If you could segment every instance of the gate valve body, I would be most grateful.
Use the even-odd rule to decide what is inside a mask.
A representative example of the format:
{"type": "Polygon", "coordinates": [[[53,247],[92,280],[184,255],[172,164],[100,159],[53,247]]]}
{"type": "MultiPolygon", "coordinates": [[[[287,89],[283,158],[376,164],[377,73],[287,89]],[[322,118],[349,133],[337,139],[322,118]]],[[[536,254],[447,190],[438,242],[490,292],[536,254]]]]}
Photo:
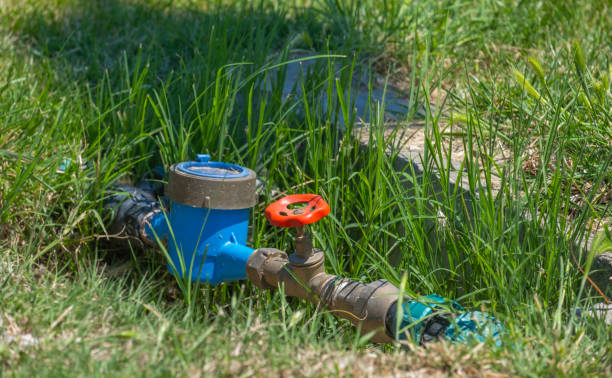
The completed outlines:
{"type": "Polygon", "coordinates": [[[296,227],[298,235],[295,239],[295,252],[288,256],[285,252],[271,248],[259,248],[247,262],[247,275],[253,284],[264,289],[272,289],[283,285],[285,295],[296,297],[324,306],[341,318],[345,318],[360,328],[364,334],[372,332],[372,342],[388,342],[394,340],[386,328],[386,317],[391,306],[396,303],[399,293],[398,288],[383,279],[367,284],[326,273],[324,264],[325,258],[323,251],[313,248],[311,238],[305,231],[305,226],[321,219],[330,212],[329,206],[320,195],[308,194],[297,194],[285,197],[267,207],[264,215],[273,226],[282,227],[296,227]]]}
{"type": "Polygon", "coordinates": [[[309,234],[305,232],[305,225],[316,222],[329,214],[330,208],[328,204],[320,195],[310,194],[295,194],[284,197],[268,206],[265,211],[265,215],[271,225],[278,227],[292,227],[297,228],[297,235],[295,239],[295,253],[290,256],[290,261],[295,264],[304,265],[311,261],[316,252],[313,248],[312,244],[312,240],[309,234]]]}

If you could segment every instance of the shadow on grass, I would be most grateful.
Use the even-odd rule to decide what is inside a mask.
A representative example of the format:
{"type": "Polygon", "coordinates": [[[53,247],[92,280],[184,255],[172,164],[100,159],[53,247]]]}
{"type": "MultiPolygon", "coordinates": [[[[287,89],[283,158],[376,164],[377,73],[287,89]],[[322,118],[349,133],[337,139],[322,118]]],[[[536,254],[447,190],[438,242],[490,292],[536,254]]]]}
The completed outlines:
{"type": "Polygon", "coordinates": [[[179,76],[184,77],[189,91],[194,87],[196,92],[215,78],[216,71],[224,65],[243,62],[252,63],[252,72],[271,60],[285,48],[323,51],[332,35],[338,36],[341,32],[328,21],[322,22],[320,14],[310,8],[289,9],[262,2],[237,1],[227,5],[212,4],[200,6],[194,4],[176,5],[167,1],[141,1],[101,0],[95,1],[75,0],[53,7],[34,4],[21,6],[8,14],[11,30],[32,47],[36,55],[49,59],[52,66],[63,75],[64,80],[85,80],[91,84],[97,84],[106,74],[113,85],[121,80],[126,65],[131,68],[145,63],[148,67],[150,85],[179,76]]]}
{"type": "MultiPolygon", "coordinates": [[[[75,83],[83,108],[107,128],[109,135],[126,135],[133,140],[137,129],[141,133],[154,133],[173,122],[181,123],[170,132],[175,139],[163,141],[174,145],[167,158],[172,162],[199,151],[185,151],[184,145],[200,145],[196,149],[223,145],[218,139],[195,135],[205,128],[200,124],[194,135],[191,128],[195,119],[200,123],[204,113],[211,109],[217,119],[208,123],[222,133],[224,128],[231,133],[246,122],[245,100],[253,84],[255,105],[271,90],[273,96],[267,107],[280,114],[283,104],[283,90],[284,70],[275,71],[274,85],[261,83],[269,78],[260,74],[241,89],[237,104],[233,106],[232,91],[249,77],[264,67],[285,61],[294,52],[310,55],[314,51],[329,51],[334,48],[345,49],[352,44],[343,40],[343,34],[358,39],[359,31],[346,31],[347,27],[311,8],[286,8],[266,2],[234,1],[227,5],[208,4],[198,5],[188,2],[178,5],[169,1],[101,0],[97,1],[75,0],[59,4],[50,0],[40,4],[34,2],[21,4],[7,13],[11,32],[54,72],[55,80],[51,84],[62,90],[70,83],[75,83]],[[215,110],[215,98],[231,105],[215,110]],[[187,144],[179,129],[185,130],[192,142],[187,144]],[[241,63],[239,69],[226,67],[241,63]],[[179,157],[173,152],[183,150],[179,157]],[[232,123],[230,127],[219,123],[232,123]]],[[[157,148],[147,142],[134,155],[141,156],[157,148]]],[[[86,130],[88,139],[95,139],[99,131],[96,127],[86,130]]],[[[244,137],[238,137],[237,144],[247,143],[244,137]]]]}

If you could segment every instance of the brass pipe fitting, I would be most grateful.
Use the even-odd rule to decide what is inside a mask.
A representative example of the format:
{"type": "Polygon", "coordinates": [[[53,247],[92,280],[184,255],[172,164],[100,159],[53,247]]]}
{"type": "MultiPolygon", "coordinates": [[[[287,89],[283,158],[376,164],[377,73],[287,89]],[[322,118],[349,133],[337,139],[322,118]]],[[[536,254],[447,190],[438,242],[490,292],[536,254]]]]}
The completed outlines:
{"type": "MultiPolygon", "coordinates": [[[[295,253],[288,257],[285,252],[270,248],[262,248],[255,251],[247,262],[246,269],[247,277],[258,287],[264,289],[273,289],[282,284],[286,295],[307,300],[313,303],[323,305],[340,317],[348,320],[354,325],[360,328],[362,334],[376,332],[371,340],[378,343],[392,342],[393,338],[387,331],[386,318],[387,313],[393,304],[397,301],[399,294],[399,289],[385,280],[380,280],[367,284],[325,273],[323,252],[314,248],[309,258],[295,253]]],[[[312,242],[304,240],[305,245],[312,242]]],[[[301,237],[310,238],[306,235],[301,237]]]]}

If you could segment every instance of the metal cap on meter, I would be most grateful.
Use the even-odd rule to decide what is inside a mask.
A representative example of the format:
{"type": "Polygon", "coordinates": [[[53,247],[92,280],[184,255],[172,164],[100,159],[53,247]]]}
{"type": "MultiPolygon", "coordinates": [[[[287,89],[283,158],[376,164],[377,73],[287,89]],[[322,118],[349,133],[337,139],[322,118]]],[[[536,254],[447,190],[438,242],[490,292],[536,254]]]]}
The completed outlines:
{"type": "Polygon", "coordinates": [[[240,209],[249,208],[255,205],[257,201],[256,190],[256,175],[252,170],[238,165],[222,162],[210,161],[210,156],[206,154],[198,154],[196,161],[182,162],[174,165],[170,168],[168,180],[165,191],[166,196],[172,201],[191,206],[214,209],[240,209]]]}

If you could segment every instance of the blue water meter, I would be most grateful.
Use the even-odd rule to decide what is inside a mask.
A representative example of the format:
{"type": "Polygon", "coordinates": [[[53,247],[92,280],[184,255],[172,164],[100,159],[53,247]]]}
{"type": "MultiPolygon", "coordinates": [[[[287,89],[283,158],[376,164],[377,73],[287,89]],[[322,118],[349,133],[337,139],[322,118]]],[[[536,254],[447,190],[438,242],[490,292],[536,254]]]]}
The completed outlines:
{"type": "Polygon", "coordinates": [[[151,239],[166,239],[169,256],[168,268],[172,273],[181,277],[189,276],[193,281],[206,282],[213,285],[246,278],[246,262],[254,250],[246,246],[250,206],[256,205],[256,175],[252,170],[234,164],[211,161],[209,155],[200,154],[195,161],[183,162],[173,165],[170,169],[165,194],[170,202],[170,210],[168,214],[161,213],[152,218],[147,233],[151,239]]]}

